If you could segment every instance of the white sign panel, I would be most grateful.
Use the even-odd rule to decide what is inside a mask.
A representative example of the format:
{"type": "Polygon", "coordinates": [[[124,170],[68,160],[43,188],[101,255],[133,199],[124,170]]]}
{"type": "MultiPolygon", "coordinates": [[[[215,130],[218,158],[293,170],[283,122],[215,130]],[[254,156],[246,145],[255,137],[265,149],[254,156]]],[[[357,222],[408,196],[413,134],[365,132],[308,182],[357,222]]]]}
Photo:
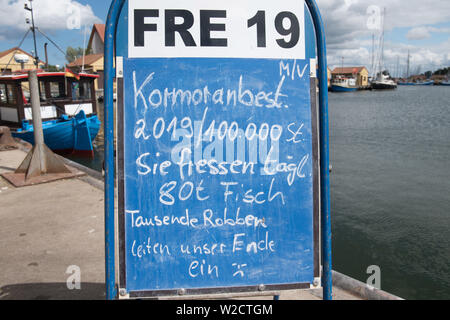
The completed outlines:
{"type": "Polygon", "coordinates": [[[170,0],[129,0],[129,58],[162,58],[166,57],[235,58],[290,59],[305,59],[305,34],[304,1],[300,0],[260,0],[256,1],[234,0],[198,0],[192,1],[170,0]]]}

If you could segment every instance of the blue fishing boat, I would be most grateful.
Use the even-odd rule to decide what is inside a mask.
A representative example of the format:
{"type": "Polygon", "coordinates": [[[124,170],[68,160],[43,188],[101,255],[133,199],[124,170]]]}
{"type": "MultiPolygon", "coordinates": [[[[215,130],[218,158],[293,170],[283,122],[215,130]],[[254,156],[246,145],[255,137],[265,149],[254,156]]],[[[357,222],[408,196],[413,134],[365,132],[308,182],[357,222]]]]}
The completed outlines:
{"type": "Polygon", "coordinates": [[[339,76],[334,79],[333,80],[331,84],[331,91],[334,92],[353,92],[358,90],[358,88],[356,85],[356,80],[351,78],[339,77],[339,76]]]}
{"type": "Polygon", "coordinates": [[[398,85],[405,86],[430,86],[434,85],[434,81],[426,81],[424,82],[398,82],[398,85]]]}
{"type": "MultiPolygon", "coordinates": [[[[99,131],[101,124],[97,116],[86,117],[84,111],[81,111],[75,115],[75,117],[69,118],[68,116],[64,115],[59,119],[43,122],[44,139],[47,146],[56,152],[65,154],[70,153],[75,153],[88,156],[93,156],[93,146],[92,142],[96,137],[99,131]]],[[[32,144],[34,144],[34,126],[27,121],[23,121],[23,126],[11,134],[16,138],[19,138],[32,144]]]]}
{"type": "MultiPolygon", "coordinates": [[[[46,72],[39,69],[38,76],[41,99],[41,115],[43,122],[44,141],[51,150],[63,154],[79,154],[93,158],[93,142],[99,132],[101,123],[96,114],[97,105],[95,97],[94,80],[99,76],[92,74],[76,74],[68,70],[64,72],[46,72]]],[[[34,145],[34,129],[32,123],[32,114],[29,95],[28,74],[23,72],[4,76],[0,76],[0,89],[1,93],[0,108],[0,123],[11,127],[12,135],[34,145]]]]}

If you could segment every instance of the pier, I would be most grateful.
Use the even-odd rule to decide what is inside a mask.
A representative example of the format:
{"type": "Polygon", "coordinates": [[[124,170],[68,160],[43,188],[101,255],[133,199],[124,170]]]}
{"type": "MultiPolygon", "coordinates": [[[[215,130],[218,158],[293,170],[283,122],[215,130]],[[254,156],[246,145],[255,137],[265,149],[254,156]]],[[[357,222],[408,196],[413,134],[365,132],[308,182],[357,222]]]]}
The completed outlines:
{"type": "MultiPolygon", "coordinates": [[[[71,179],[57,181],[28,187],[15,188],[0,176],[0,208],[2,244],[0,248],[0,267],[3,271],[0,275],[0,300],[35,299],[47,300],[60,299],[73,299],[100,300],[105,299],[104,240],[104,196],[102,174],[62,158],[67,164],[84,172],[83,176],[71,179]],[[69,289],[67,283],[76,269],[80,271],[81,288],[69,289]]],[[[372,288],[363,283],[333,271],[333,299],[338,300],[396,300],[400,298],[380,290],[372,288]]],[[[0,152],[0,173],[13,172],[25,158],[30,146],[21,142],[18,149],[0,152]]],[[[322,300],[322,289],[302,291],[298,290],[278,292],[280,300],[322,300]]],[[[274,297],[266,295],[245,298],[269,300],[274,297]]],[[[198,296],[194,298],[212,298],[209,296],[198,296]]],[[[240,299],[245,297],[237,295],[232,298],[240,299]]]]}

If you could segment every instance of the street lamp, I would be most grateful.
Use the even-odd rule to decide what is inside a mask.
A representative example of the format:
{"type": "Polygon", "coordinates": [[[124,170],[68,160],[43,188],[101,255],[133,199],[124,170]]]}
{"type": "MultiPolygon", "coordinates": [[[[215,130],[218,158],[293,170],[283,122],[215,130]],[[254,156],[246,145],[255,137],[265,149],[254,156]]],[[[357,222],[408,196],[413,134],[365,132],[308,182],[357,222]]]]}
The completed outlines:
{"type": "MultiPolygon", "coordinates": [[[[32,24],[31,31],[32,29],[34,42],[35,52],[35,61],[36,69],[38,69],[39,61],[37,50],[36,35],[35,30],[34,17],[33,13],[32,0],[29,0],[30,4],[30,7],[28,7],[28,3],[24,5],[24,9],[31,12],[32,24]]],[[[27,23],[29,23],[29,19],[27,19],[27,23]]]]}

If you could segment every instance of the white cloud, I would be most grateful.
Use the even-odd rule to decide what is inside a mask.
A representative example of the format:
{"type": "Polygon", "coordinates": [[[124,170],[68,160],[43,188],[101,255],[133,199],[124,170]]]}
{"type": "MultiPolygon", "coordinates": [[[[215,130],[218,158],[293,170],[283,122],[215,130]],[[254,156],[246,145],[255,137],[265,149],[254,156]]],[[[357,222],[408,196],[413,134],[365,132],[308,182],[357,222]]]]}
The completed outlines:
{"type": "MultiPolygon", "coordinates": [[[[345,57],[345,65],[362,65],[371,66],[372,33],[378,39],[379,35],[378,31],[373,29],[377,16],[372,7],[376,7],[381,14],[386,7],[385,29],[387,34],[396,28],[412,28],[408,34],[407,40],[422,40],[432,36],[432,33],[449,31],[449,29],[430,27],[437,24],[450,21],[450,1],[446,0],[399,0],[318,0],[318,5],[321,11],[325,26],[327,41],[329,65],[333,67],[340,66],[341,62],[341,57],[345,57]]],[[[450,46],[450,41],[441,45],[423,48],[416,41],[414,45],[385,42],[385,60],[387,67],[391,66],[391,70],[396,67],[398,60],[401,66],[397,69],[405,68],[408,49],[413,57],[411,62],[416,65],[423,65],[423,68],[437,68],[443,65],[450,64],[449,58],[450,46]]]]}
{"type": "MultiPolygon", "coordinates": [[[[101,21],[94,13],[92,9],[89,5],[83,5],[74,0],[40,0],[38,1],[33,1],[33,5],[35,22],[39,29],[50,32],[78,27],[87,24],[97,23],[101,21]]],[[[26,18],[30,18],[30,12],[24,9],[24,4],[29,2],[25,0],[0,0],[0,6],[2,9],[0,12],[0,39],[20,39],[29,27],[26,23],[26,18]]]]}
{"type": "Polygon", "coordinates": [[[449,33],[450,35],[450,28],[438,28],[427,26],[423,26],[419,27],[416,27],[410,30],[406,36],[408,40],[421,40],[430,38],[432,35],[432,33],[449,33]]]}
{"type": "Polygon", "coordinates": [[[412,29],[411,29],[406,36],[408,40],[421,40],[430,38],[431,36],[430,32],[428,27],[417,27],[412,29]]]}

